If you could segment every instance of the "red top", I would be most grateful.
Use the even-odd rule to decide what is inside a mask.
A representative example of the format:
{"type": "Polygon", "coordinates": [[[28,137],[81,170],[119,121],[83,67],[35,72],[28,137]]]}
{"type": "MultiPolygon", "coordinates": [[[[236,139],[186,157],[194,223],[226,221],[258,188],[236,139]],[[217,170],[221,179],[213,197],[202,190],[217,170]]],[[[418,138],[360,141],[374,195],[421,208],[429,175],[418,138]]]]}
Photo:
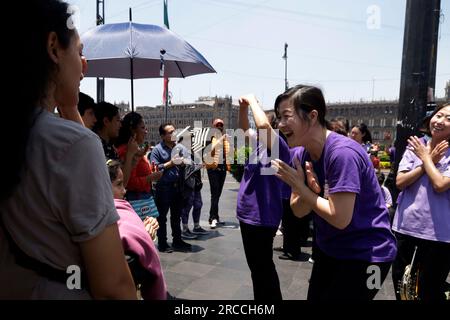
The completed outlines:
{"type": "MultiPolygon", "coordinates": [[[[139,192],[151,192],[151,184],[149,184],[146,177],[152,173],[151,166],[148,160],[144,155],[138,161],[134,168],[132,168],[126,189],[130,191],[139,192]]],[[[117,152],[121,161],[124,161],[126,156],[127,150],[127,146],[128,145],[124,144],[117,147],[117,152]]]]}
{"type": "Polygon", "coordinates": [[[378,157],[374,157],[372,160],[373,165],[375,169],[379,169],[380,165],[380,161],[378,157]]]}

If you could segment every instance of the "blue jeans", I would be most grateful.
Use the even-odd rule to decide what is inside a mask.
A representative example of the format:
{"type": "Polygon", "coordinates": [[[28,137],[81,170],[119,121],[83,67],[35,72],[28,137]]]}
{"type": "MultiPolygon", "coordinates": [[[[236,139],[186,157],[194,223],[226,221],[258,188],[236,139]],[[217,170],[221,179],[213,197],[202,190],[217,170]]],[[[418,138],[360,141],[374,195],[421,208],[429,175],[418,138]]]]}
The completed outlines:
{"type": "Polygon", "coordinates": [[[184,200],[184,206],[183,206],[181,219],[183,224],[187,226],[189,218],[189,213],[192,207],[193,207],[193,211],[192,213],[194,224],[198,224],[200,220],[201,209],[203,204],[201,195],[201,191],[195,191],[191,190],[193,191],[186,192],[184,200]]]}

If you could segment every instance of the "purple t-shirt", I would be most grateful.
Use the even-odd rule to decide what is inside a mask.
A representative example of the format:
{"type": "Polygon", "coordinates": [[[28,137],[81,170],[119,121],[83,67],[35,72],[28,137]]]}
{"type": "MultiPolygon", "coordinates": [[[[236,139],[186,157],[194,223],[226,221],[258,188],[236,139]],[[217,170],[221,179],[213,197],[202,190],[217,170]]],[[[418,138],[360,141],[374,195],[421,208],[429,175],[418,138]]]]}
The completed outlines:
{"type": "MultiPolygon", "coordinates": [[[[284,183],[273,174],[261,174],[261,169],[270,170],[271,165],[265,149],[260,143],[256,150],[255,149],[250,157],[251,160],[258,152],[262,160],[254,164],[246,164],[237,199],[237,219],[247,224],[259,226],[274,227],[278,227],[280,223],[282,215],[282,192],[284,183]]],[[[272,154],[270,158],[273,159],[279,158],[288,164],[290,160],[290,156],[289,147],[283,139],[279,137],[279,155],[272,154]]]]}
{"type": "MultiPolygon", "coordinates": [[[[330,194],[348,192],[356,194],[354,210],[351,222],[345,229],[341,230],[334,227],[316,214],[313,215],[316,232],[316,242],[319,248],[326,254],[337,259],[354,260],[359,260],[371,262],[384,262],[393,261],[396,255],[396,240],[390,229],[390,224],[388,212],[374,169],[365,151],[358,143],[351,139],[335,133],[331,132],[326,140],[320,160],[312,162],[325,198],[330,194]]],[[[301,149],[296,153],[302,164],[311,159],[307,151],[301,149]]]]}
{"type": "MultiPolygon", "coordinates": [[[[393,222],[393,230],[400,233],[427,240],[440,241],[450,243],[450,190],[439,193],[435,192],[428,176],[425,172],[421,177],[408,187],[399,195],[397,210],[393,222]]],[[[411,150],[406,150],[399,165],[398,171],[410,171],[422,164],[422,162],[411,150]]],[[[436,167],[444,177],[450,177],[450,149],[436,165],[436,167]]]]}

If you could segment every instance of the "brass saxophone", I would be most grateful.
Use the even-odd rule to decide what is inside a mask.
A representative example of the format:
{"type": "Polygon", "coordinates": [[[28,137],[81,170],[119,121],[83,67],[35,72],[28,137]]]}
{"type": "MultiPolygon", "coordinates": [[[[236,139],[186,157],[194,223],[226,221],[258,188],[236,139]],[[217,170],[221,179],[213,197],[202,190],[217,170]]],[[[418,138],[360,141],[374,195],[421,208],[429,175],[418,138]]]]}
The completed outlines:
{"type": "Polygon", "coordinates": [[[418,294],[419,286],[419,268],[417,264],[418,263],[414,264],[417,250],[417,245],[415,248],[411,263],[405,267],[405,270],[402,278],[400,282],[400,292],[401,300],[419,300],[418,294]]]}

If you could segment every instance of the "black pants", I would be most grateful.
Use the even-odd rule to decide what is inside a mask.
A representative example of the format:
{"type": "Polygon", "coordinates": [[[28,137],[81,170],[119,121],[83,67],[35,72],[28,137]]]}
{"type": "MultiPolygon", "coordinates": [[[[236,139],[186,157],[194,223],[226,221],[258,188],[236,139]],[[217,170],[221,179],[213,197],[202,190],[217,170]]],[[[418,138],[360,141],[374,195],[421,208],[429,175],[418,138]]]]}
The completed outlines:
{"type": "Polygon", "coordinates": [[[209,216],[209,223],[214,219],[219,220],[219,216],[218,211],[220,197],[222,192],[226,176],[226,170],[211,170],[207,170],[210,187],[211,197],[211,204],[209,216]]]}
{"type": "Polygon", "coordinates": [[[277,230],[277,227],[271,227],[255,226],[240,222],[240,226],[247,263],[250,269],[253,284],[254,300],[282,300],[279,280],[273,260],[273,240],[277,230]]]}
{"type": "Polygon", "coordinates": [[[418,247],[414,264],[418,263],[419,269],[419,276],[418,295],[420,300],[431,301],[441,301],[446,299],[445,295],[446,279],[450,271],[450,243],[426,240],[398,233],[396,233],[398,250],[396,259],[393,264],[392,276],[394,285],[396,290],[396,298],[400,301],[399,287],[398,285],[404,273],[406,266],[410,264],[414,253],[415,246],[418,247]]]}
{"type": "Polygon", "coordinates": [[[305,244],[308,238],[309,234],[309,223],[312,215],[308,215],[302,218],[299,218],[295,216],[290,206],[290,199],[283,199],[283,216],[282,220],[283,234],[283,249],[285,253],[289,253],[295,256],[299,255],[301,251],[300,247],[305,244]]]}
{"type": "Polygon", "coordinates": [[[371,280],[373,276],[377,274],[372,268],[378,267],[378,284],[381,286],[385,279],[391,266],[391,262],[379,263],[373,263],[364,261],[350,260],[340,260],[327,256],[316,246],[314,254],[314,263],[311,275],[307,299],[311,301],[329,301],[342,300],[369,301],[374,298],[380,288],[369,288],[369,283],[374,284],[371,280]]]}
{"type": "Polygon", "coordinates": [[[181,240],[181,228],[180,224],[181,220],[182,200],[182,195],[178,188],[177,184],[166,184],[162,185],[158,184],[156,188],[155,197],[155,203],[158,209],[159,215],[157,219],[159,224],[159,228],[157,231],[158,241],[158,245],[165,245],[167,242],[167,215],[170,208],[170,219],[173,241],[177,241],[181,240]]]}

